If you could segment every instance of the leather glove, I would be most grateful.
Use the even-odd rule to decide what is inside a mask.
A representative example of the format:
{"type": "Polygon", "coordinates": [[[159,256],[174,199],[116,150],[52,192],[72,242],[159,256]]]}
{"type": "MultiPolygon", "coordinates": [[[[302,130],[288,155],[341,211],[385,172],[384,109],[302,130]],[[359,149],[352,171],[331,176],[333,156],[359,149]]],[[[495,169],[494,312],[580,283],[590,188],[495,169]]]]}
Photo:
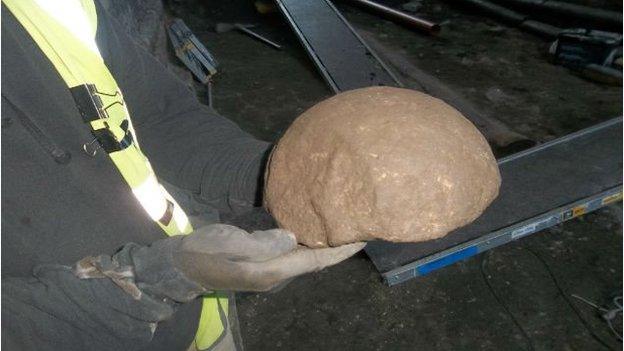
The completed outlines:
{"type": "Polygon", "coordinates": [[[310,272],[316,271],[343,261],[363,248],[366,243],[356,243],[333,248],[312,249],[298,245],[293,234],[285,230],[277,229],[250,233],[230,225],[216,224],[200,228],[188,235],[181,235],[158,241],[148,247],[140,247],[132,253],[137,285],[141,289],[153,295],[168,297],[178,301],[187,301],[201,294],[219,290],[242,291],[267,291],[294,277],[310,272]]]}

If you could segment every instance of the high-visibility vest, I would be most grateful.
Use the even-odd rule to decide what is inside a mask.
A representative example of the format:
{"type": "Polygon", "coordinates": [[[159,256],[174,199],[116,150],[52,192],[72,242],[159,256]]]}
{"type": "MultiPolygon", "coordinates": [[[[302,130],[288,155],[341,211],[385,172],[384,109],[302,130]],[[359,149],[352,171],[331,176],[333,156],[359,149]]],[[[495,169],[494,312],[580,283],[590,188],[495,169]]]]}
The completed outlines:
{"type": "MultiPolygon", "coordinates": [[[[72,95],[83,120],[91,129],[94,139],[92,143],[84,145],[85,151],[96,152],[98,147],[106,152],[146,212],[162,229],[167,235],[188,234],[193,230],[185,212],[159,182],[147,158],[142,151],[136,136],[122,92],[101,56],[96,43],[97,15],[94,0],[1,0],[26,30],[59,73],[72,95]]],[[[228,303],[227,297],[212,295],[204,297],[195,344],[199,350],[211,348],[226,332],[228,303]]]]}

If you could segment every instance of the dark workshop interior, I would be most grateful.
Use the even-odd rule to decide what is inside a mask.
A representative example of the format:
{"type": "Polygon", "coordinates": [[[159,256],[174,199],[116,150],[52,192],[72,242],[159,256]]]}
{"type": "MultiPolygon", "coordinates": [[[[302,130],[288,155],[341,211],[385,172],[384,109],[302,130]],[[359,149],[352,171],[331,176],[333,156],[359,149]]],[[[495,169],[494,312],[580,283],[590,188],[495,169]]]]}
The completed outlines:
{"type": "MultiPolygon", "coordinates": [[[[402,244],[374,241],[354,256],[335,266],[296,278],[287,285],[266,293],[237,292],[236,306],[242,343],[246,351],[300,350],[622,350],[622,54],[622,0],[523,1],[519,0],[161,0],[100,0],[134,38],[187,84],[200,100],[260,140],[276,143],[297,117],[312,106],[343,91],[375,85],[398,86],[423,92],[446,101],[472,121],[486,138],[499,164],[503,176],[500,199],[476,222],[433,242],[402,244]],[[174,50],[185,46],[182,32],[193,34],[198,53],[209,53],[209,57],[180,59],[174,50]]],[[[262,207],[242,212],[222,214],[222,221],[250,230],[275,228],[277,224],[262,207]]]]}
{"type": "MultiPolygon", "coordinates": [[[[586,350],[621,349],[621,343],[595,308],[573,296],[607,307],[622,288],[622,208],[620,202],[603,208],[415,279],[388,288],[364,252],[337,266],[299,278],[275,293],[240,293],[237,302],[241,330],[246,350],[586,350]]],[[[480,1],[402,0],[376,1],[387,6],[438,24],[441,32],[433,36],[425,30],[398,24],[349,1],[333,1],[334,6],[406,87],[449,98],[470,113],[502,122],[505,128],[524,137],[514,145],[492,145],[498,159],[535,144],[541,144],[622,115],[621,54],[616,81],[587,78],[576,68],[553,64],[548,52],[554,38],[523,28],[476,5],[480,1]]],[[[293,120],[306,109],[334,94],[274,2],[189,0],[165,2],[166,15],[181,18],[220,64],[212,80],[213,108],[262,140],[277,141],[293,120]],[[251,30],[280,45],[281,51],[238,30],[216,31],[220,23],[252,24],[251,30]]],[[[553,26],[613,30],[613,26],[521,7],[510,8],[553,26]]],[[[582,0],[565,2],[620,13],[620,22],[615,29],[621,40],[621,1],[582,0]]],[[[274,226],[263,217],[246,214],[241,221],[254,228],[257,216],[266,228],[274,226]]],[[[205,86],[194,80],[192,84],[200,98],[207,103],[205,86]]],[[[186,72],[183,66],[170,57],[169,64],[179,71],[186,72]]],[[[612,321],[617,332],[621,334],[621,314],[612,321]]],[[[515,1],[496,1],[501,7],[515,1]]]]}
{"type": "MultiPolygon", "coordinates": [[[[237,303],[245,349],[252,350],[583,350],[621,349],[621,343],[595,308],[571,296],[578,296],[598,304],[606,304],[622,290],[622,227],[621,202],[441,269],[390,288],[384,284],[369,258],[363,253],[335,267],[297,279],[276,293],[241,294],[237,303]]],[[[442,30],[436,35],[394,23],[347,1],[333,1],[337,9],[407,87],[427,92],[428,84],[446,92],[487,118],[498,120],[513,131],[539,144],[622,115],[621,58],[615,84],[593,80],[562,64],[554,65],[547,54],[553,39],[526,30],[467,1],[424,0],[420,1],[387,0],[377,2],[437,23],[442,30]]],[[[214,108],[262,140],[276,141],[299,113],[333,94],[282,15],[272,7],[270,14],[259,14],[251,0],[223,1],[169,1],[167,9],[174,16],[182,18],[221,64],[213,82],[214,108]],[[214,27],[220,22],[248,23],[256,25],[253,29],[281,45],[282,51],[235,30],[216,34],[214,27]]],[[[529,9],[527,13],[540,15],[534,18],[564,28],[588,25],[581,20],[529,9]]],[[[582,0],[565,2],[621,13],[623,4],[619,1],[582,0]]],[[[498,159],[519,150],[494,145],[498,159]]],[[[621,314],[612,326],[621,333],[621,314]]],[[[205,96],[201,85],[194,83],[199,95],[205,96]]],[[[614,30],[600,23],[597,29],[614,30]]],[[[495,1],[503,5],[511,1],[495,1]]]]}

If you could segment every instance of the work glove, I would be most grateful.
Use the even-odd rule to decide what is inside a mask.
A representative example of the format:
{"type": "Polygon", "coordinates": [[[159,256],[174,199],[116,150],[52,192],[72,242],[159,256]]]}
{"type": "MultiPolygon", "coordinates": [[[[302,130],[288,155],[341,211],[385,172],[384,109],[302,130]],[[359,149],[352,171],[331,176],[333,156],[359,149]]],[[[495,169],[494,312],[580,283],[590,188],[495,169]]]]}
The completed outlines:
{"type": "MultiPolygon", "coordinates": [[[[179,302],[186,302],[200,295],[218,291],[267,291],[296,276],[319,270],[338,263],[353,255],[364,247],[366,243],[356,243],[333,248],[312,249],[298,245],[293,234],[285,230],[277,229],[250,233],[230,225],[216,224],[199,228],[190,234],[175,236],[158,241],[149,246],[125,246],[121,252],[113,257],[125,258],[118,262],[113,262],[112,267],[134,266],[133,285],[140,291],[155,297],[172,299],[179,302]]],[[[124,289],[128,289],[127,279],[116,282],[124,289]]],[[[84,262],[83,268],[93,266],[93,262],[84,262]]],[[[99,261],[95,265],[108,266],[99,261]]]]}

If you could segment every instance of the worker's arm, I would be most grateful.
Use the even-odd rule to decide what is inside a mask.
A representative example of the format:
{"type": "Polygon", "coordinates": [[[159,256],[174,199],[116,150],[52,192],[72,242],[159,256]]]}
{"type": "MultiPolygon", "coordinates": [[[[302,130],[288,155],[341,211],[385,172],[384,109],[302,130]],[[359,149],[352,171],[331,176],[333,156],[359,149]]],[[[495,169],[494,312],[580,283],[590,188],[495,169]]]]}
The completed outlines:
{"type": "Polygon", "coordinates": [[[175,76],[142,47],[134,42],[123,29],[102,7],[98,6],[97,42],[105,61],[123,92],[142,149],[147,155],[158,176],[173,185],[200,194],[203,199],[219,209],[251,204],[255,198],[270,144],[257,140],[230,121],[199,102],[194,94],[175,76]]]}
{"type": "Polygon", "coordinates": [[[16,350],[52,349],[59,350],[131,350],[143,348],[149,342],[158,323],[169,318],[179,304],[191,301],[202,294],[219,290],[240,291],[265,291],[296,276],[335,264],[352,255],[363,247],[362,242],[335,248],[313,249],[298,247],[294,236],[286,231],[277,229],[250,234],[238,228],[225,225],[212,225],[199,229],[188,235],[172,237],[158,241],[149,246],[128,244],[112,256],[105,255],[84,258],[73,267],[58,265],[47,265],[36,268],[32,277],[2,277],[2,340],[7,349],[16,350]]]}

